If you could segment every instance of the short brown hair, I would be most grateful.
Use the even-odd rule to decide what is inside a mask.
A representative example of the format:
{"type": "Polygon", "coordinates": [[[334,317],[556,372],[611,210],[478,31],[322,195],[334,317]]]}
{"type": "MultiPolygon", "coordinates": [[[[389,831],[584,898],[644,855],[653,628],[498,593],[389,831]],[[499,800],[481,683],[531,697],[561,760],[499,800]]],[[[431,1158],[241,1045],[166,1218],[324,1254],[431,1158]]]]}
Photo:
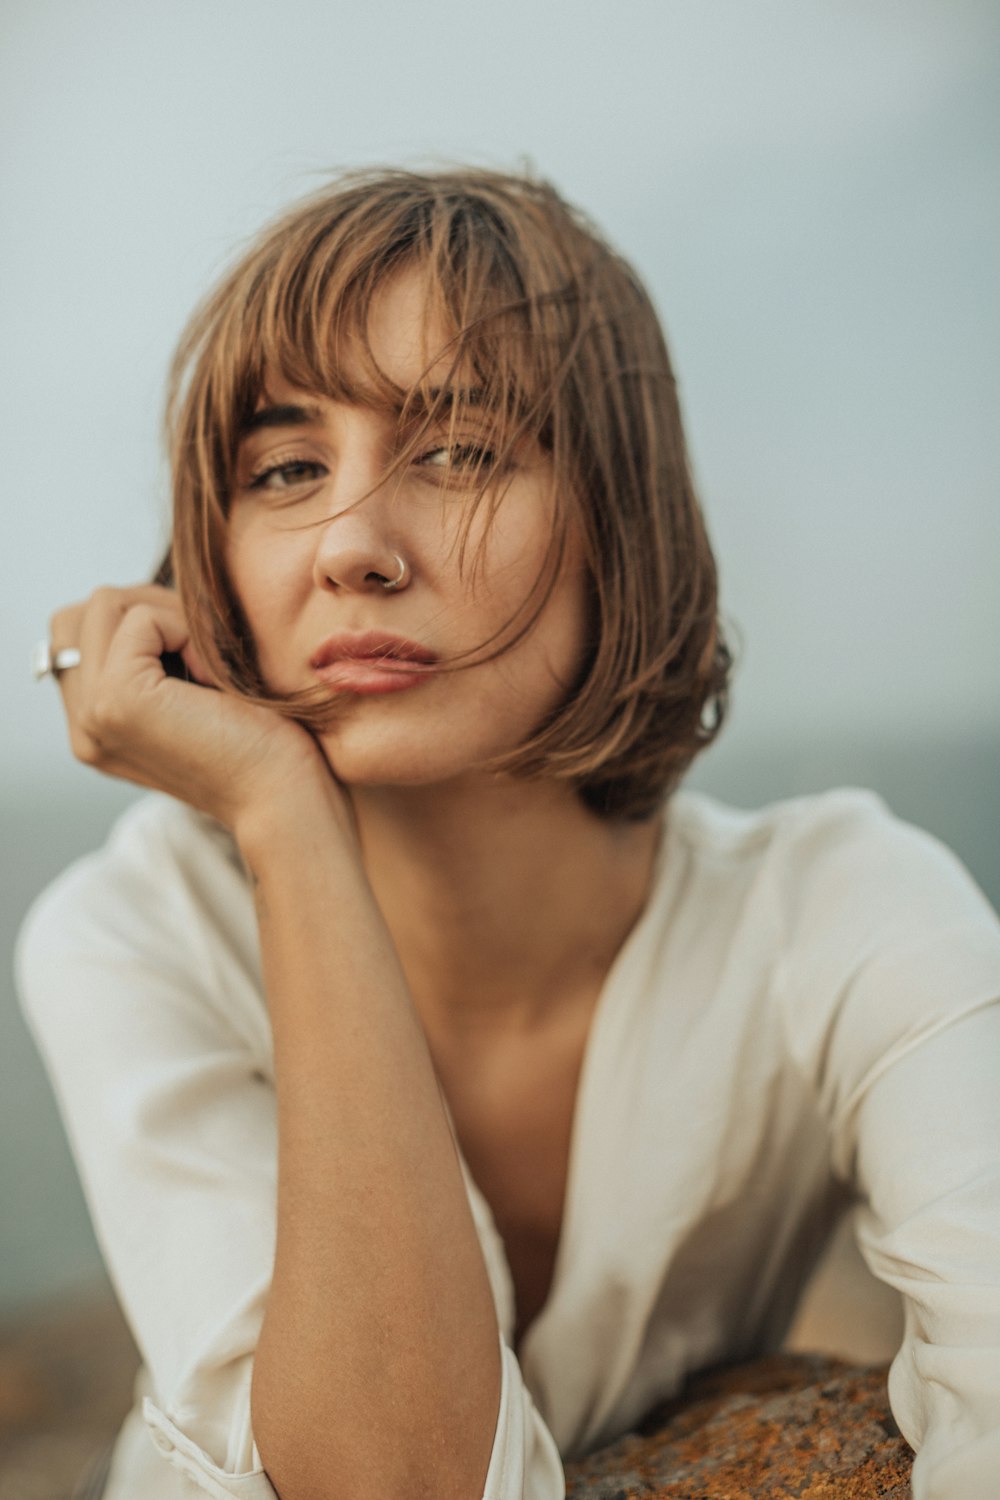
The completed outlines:
{"type": "MultiPolygon", "coordinates": [[[[171,376],[167,418],[174,487],[173,540],[159,577],[180,589],[196,646],[220,680],[315,727],[323,718],[317,702],[274,694],[266,687],[224,563],[226,525],[241,427],[261,399],[269,371],[331,398],[384,403],[420,422],[392,467],[403,464],[431,425],[457,418],[454,392],[395,389],[375,365],[366,342],[367,311],[374,293],[394,271],[418,264],[426,273],[430,305],[454,332],[449,348],[455,373],[473,371],[478,418],[489,423],[492,448],[502,456],[525,437],[538,441],[551,457],[556,519],[546,578],[551,589],[571,506],[581,530],[589,576],[591,631],[584,671],[564,702],[514,751],[492,767],[522,776],[553,776],[573,783],[589,808],[606,817],[645,818],[722,726],[731,660],[717,614],[717,570],[692,482],[670,359],[654,308],[637,275],[587,220],[544,181],[480,170],[373,170],[344,175],[269,226],[196,312],[179,345],[171,376]],[[363,389],[348,383],[342,354],[346,340],[367,359],[363,389]]],[[[546,585],[535,590],[514,639],[529,629],[547,599],[546,585]]],[[[476,503],[501,503],[496,480],[488,476],[477,486],[476,503]]]]}

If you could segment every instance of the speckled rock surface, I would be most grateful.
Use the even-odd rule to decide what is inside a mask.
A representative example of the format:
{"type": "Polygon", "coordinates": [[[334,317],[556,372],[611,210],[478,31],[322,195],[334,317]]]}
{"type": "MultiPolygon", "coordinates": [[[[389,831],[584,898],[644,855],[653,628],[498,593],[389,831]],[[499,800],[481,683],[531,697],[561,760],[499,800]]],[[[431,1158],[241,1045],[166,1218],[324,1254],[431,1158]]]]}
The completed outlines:
{"type": "Polygon", "coordinates": [[[639,1431],[566,1468],[568,1500],[748,1500],[888,1500],[910,1500],[911,1451],[891,1418],[886,1393],[886,1366],[857,1367],[824,1356],[778,1355],[746,1365],[707,1373],[692,1383],[682,1397],[649,1414],[639,1431]]]}

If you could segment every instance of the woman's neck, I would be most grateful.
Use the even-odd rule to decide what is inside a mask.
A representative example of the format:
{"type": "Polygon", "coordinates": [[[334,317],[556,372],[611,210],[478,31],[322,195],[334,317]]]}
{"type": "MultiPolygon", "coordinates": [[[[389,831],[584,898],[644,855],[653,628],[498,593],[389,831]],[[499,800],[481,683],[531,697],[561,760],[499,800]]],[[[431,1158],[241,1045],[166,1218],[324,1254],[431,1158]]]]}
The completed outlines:
{"type": "Polygon", "coordinates": [[[559,1019],[577,999],[597,989],[647,901],[660,829],[659,817],[642,824],[601,820],[587,810],[577,796],[561,784],[478,778],[458,784],[421,788],[355,788],[353,797],[366,869],[403,964],[419,1013],[428,1030],[459,1044],[536,1031],[559,1019]]]}

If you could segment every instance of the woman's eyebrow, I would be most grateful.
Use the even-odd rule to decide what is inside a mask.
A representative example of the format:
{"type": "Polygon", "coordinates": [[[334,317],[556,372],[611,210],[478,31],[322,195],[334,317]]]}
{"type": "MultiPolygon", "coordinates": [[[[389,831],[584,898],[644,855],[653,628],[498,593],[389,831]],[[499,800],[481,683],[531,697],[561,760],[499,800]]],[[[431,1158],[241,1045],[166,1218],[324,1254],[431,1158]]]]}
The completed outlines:
{"type": "Polygon", "coordinates": [[[285,404],[262,407],[241,421],[239,432],[242,438],[258,430],[275,427],[311,425],[321,420],[320,408],[312,405],[285,404]]]}
{"type": "MultiPolygon", "coordinates": [[[[324,416],[319,405],[286,403],[264,406],[247,416],[240,423],[238,436],[242,440],[256,431],[281,427],[299,427],[321,423],[324,416]]],[[[456,406],[476,408],[483,403],[484,393],[481,387],[457,388],[448,386],[431,388],[426,397],[420,392],[414,392],[408,404],[409,411],[415,415],[437,408],[446,412],[456,406]]]]}

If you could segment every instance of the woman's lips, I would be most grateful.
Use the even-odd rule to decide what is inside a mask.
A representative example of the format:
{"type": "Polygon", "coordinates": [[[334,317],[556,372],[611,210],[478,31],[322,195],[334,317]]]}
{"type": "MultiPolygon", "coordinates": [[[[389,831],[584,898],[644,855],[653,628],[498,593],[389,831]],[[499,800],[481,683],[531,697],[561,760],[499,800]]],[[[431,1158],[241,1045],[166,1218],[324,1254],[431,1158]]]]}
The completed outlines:
{"type": "Polygon", "coordinates": [[[342,632],[329,638],[313,655],[310,664],[320,680],[335,689],[362,695],[380,694],[403,691],[426,681],[437,658],[435,653],[413,641],[376,631],[342,632]]]}
{"type": "Polygon", "coordinates": [[[319,679],[336,690],[362,695],[393,693],[415,687],[428,680],[431,669],[426,665],[407,666],[404,670],[387,664],[384,660],[378,663],[368,658],[342,659],[317,671],[319,679]]]}

